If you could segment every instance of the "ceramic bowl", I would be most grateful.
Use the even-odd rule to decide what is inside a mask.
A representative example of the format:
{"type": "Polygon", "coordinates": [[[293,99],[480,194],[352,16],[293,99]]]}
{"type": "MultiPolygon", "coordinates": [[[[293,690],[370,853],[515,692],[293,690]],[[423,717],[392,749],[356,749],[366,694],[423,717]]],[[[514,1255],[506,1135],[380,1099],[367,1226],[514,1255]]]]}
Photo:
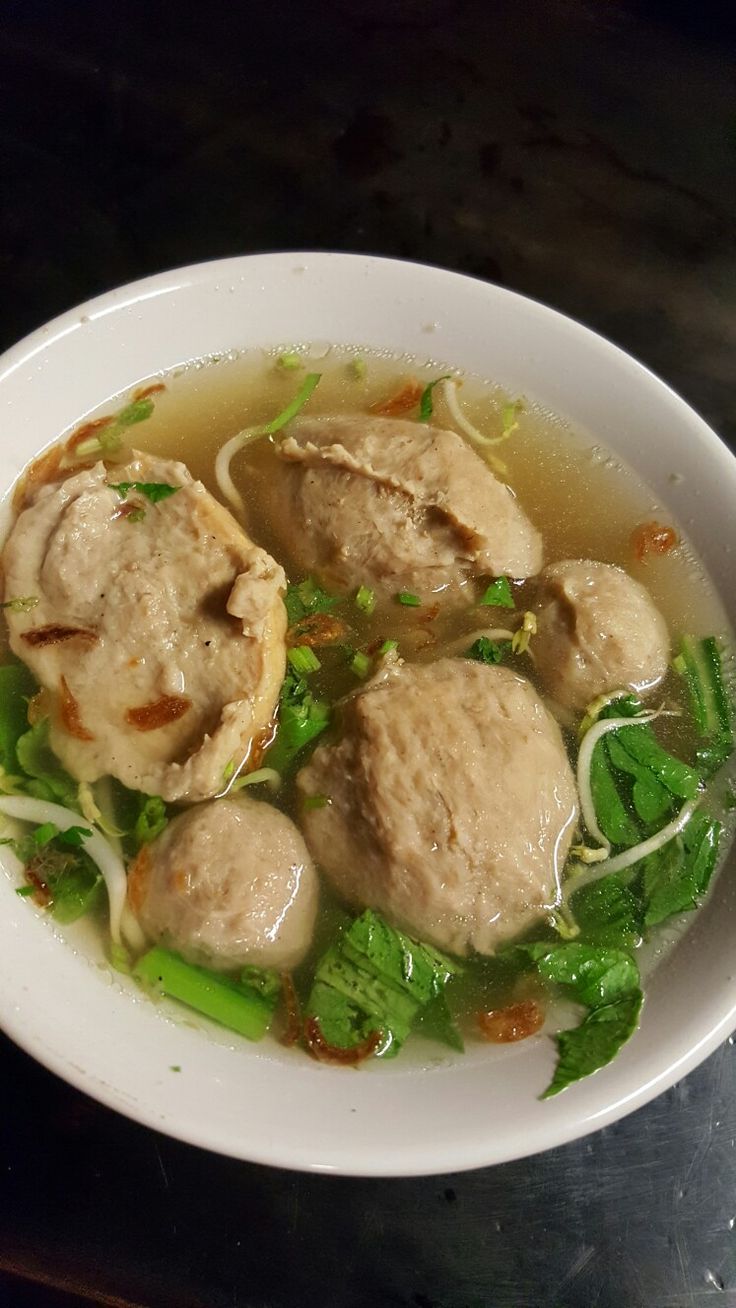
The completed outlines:
{"type": "MultiPolygon", "coordinates": [[[[609,1067],[550,1101],[539,1101],[556,1059],[552,1041],[541,1036],[519,1044],[446,1057],[426,1043],[395,1062],[356,1070],[326,1067],[268,1041],[255,1047],[188,1019],[181,1010],[153,1004],[106,965],[100,940],[82,923],[62,937],[50,921],[15,893],[11,875],[0,871],[0,1024],[10,1037],[52,1071],[110,1107],[171,1136],[239,1158],[287,1167],[366,1175],[407,1175],[473,1168],[541,1151],[602,1127],[650,1100],[702,1061],[736,1025],[736,983],[733,943],[736,933],[735,867],[728,861],[704,910],[650,979],[640,1030],[609,1067]]],[[[97,298],[35,332],[0,360],[0,486],[6,493],[28,460],[102,402],[157,374],[210,354],[301,341],[352,343],[427,356],[496,379],[511,393],[525,392],[634,466],[675,519],[685,524],[734,618],[731,547],[736,496],[736,461],[706,424],[666,385],[612,344],[549,308],[494,286],[434,268],[361,256],[289,253],[213,262],[155,276],[97,298]]]]}

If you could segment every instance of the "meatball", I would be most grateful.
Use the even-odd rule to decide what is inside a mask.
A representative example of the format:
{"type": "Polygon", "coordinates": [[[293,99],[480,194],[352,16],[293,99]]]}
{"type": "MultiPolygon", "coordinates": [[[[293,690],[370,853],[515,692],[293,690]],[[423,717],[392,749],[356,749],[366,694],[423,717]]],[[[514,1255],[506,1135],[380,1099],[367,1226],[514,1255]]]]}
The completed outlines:
{"type": "Polygon", "coordinates": [[[667,672],[670,644],[666,623],[644,586],[614,565],[588,560],[565,560],[547,567],[542,574],[536,606],[538,630],[532,646],[537,670],[551,696],[566,709],[581,710],[598,695],[626,688],[643,694],[655,687],[667,672]]]}
{"type": "Polygon", "coordinates": [[[174,818],[156,840],[141,851],[129,874],[129,902],[147,935],[176,949],[187,959],[222,971],[250,965],[288,970],[299,962],[310,947],[319,893],[316,874],[300,832],[289,818],[267,803],[243,797],[203,803],[174,818]]]}
{"type": "Polygon", "coordinates": [[[576,788],[559,729],[529,681],[502,667],[489,667],[464,659],[443,659],[431,665],[396,665],[344,703],[344,735],[338,744],[320,746],[296,779],[301,796],[324,795],[328,803],[305,807],[302,820],[309,848],[340,896],[355,908],[372,907],[416,937],[460,954],[473,949],[485,954],[529,926],[559,899],[560,878],[577,815],[576,788]]]}
{"type": "Polygon", "coordinates": [[[171,801],[211,799],[222,787],[223,770],[257,751],[277,703],[286,664],[283,569],[252,540],[182,464],[138,452],[129,464],[106,470],[103,462],[72,474],[60,483],[41,487],[16,521],[2,555],[6,597],[34,596],[31,612],[6,610],[12,651],[26,662],[51,699],[50,739],[53,748],[73,777],[88,782],[110,773],[128,786],[171,801]],[[163,485],[170,492],[154,504],[137,488],[148,483],[163,485]]]}
{"type": "Polygon", "coordinates": [[[542,566],[541,537],[525,515],[512,491],[495,477],[481,457],[457,433],[403,420],[356,415],[296,422],[278,448],[279,455],[290,467],[273,516],[287,549],[329,588],[344,592],[365,583],[385,596],[404,590],[460,603],[469,577],[506,574],[519,579],[536,574],[542,566]]]}

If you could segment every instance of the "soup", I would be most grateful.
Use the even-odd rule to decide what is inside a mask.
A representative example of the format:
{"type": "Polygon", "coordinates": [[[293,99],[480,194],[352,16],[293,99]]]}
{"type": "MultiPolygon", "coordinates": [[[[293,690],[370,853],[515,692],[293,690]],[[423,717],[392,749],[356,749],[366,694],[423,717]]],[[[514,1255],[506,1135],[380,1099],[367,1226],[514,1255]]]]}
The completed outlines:
{"type": "Polygon", "coordinates": [[[551,1094],[608,1062],[637,1024],[647,963],[703,896],[727,841],[730,792],[722,768],[731,751],[728,633],[714,589],[678,527],[631,472],[548,413],[477,378],[460,379],[438,363],[299,348],[286,354],[207,361],[136,392],[114,415],[109,407],[30,469],[17,494],[23,508],[5,548],[5,603],[12,650],[23,662],[6,661],[2,813],[30,824],[8,837],[25,870],[19,891],[64,922],[90,911],[110,928],[112,958],[153,994],[165,993],[253,1040],[268,1032],[336,1065],[394,1056],[414,1032],[459,1050],[465,1041],[513,1042],[559,1026],[567,999],[584,1009],[583,1021],[558,1034],[560,1059],[551,1094]]]}

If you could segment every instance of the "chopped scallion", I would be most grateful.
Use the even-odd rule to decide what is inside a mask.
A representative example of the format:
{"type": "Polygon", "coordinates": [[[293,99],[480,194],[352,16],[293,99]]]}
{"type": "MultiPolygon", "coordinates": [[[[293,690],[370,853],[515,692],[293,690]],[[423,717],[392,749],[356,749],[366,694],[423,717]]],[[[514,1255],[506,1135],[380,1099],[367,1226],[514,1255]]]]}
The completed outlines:
{"type": "Polygon", "coordinates": [[[372,665],[370,657],[363,652],[357,651],[353,656],[350,662],[350,667],[355,674],[362,679],[368,676],[371,670],[372,665]]]}
{"type": "Polygon", "coordinates": [[[299,353],[295,351],[289,351],[278,356],[277,361],[277,366],[287,371],[297,369],[303,366],[303,360],[299,353]]]}
{"type": "Polygon", "coordinates": [[[367,367],[365,360],[359,356],[351,360],[349,367],[353,377],[355,380],[360,381],[364,379],[366,375],[367,367]]]}
{"type": "Polygon", "coordinates": [[[361,585],[355,595],[355,603],[357,608],[368,615],[372,614],[375,608],[376,602],[376,593],[365,585],[361,585]]]}
{"type": "Polygon", "coordinates": [[[318,671],[321,667],[321,663],[311,646],[302,645],[293,647],[287,651],[288,662],[298,675],[306,675],[318,671]]]}
{"type": "Polygon", "coordinates": [[[272,1020],[275,1005],[250,985],[239,984],[221,975],[187,963],[176,954],[155,946],[140,958],[133,969],[134,977],[148,987],[177,1000],[251,1040],[260,1040],[267,1032],[272,1020]]]}
{"type": "Polygon", "coordinates": [[[306,796],[303,800],[303,809],[306,811],[317,810],[329,806],[332,802],[329,796],[324,794],[314,794],[316,795],[306,796]]]}
{"type": "Polygon", "coordinates": [[[382,656],[398,649],[398,641],[392,639],[388,639],[383,642],[378,651],[378,655],[382,656]]]}
{"type": "Polygon", "coordinates": [[[410,592],[402,591],[397,593],[396,598],[397,602],[404,606],[413,607],[420,607],[422,602],[419,596],[410,592]]]}

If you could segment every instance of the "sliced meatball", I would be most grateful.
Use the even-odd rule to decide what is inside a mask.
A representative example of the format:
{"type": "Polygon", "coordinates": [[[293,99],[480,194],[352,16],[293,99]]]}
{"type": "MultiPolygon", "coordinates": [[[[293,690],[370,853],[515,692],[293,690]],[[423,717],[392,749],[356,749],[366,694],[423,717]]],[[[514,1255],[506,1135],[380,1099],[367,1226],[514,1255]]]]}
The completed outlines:
{"type": "Polygon", "coordinates": [[[106,470],[102,463],[41,489],[18,517],[3,553],[5,598],[34,597],[34,606],[24,613],[6,611],[12,648],[51,694],[51,745],[73,776],[88,782],[110,773],[127,785],[172,801],[208,799],[223,788],[223,774],[254,754],[271,721],[285,669],[285,576],[280,566],[248,538],[232,517],[181,464],[138,453],[129,465],[106,470]],[[176,489],[155,503],[129,483],[158,484],[176,489]]]}
{"type": "Polygon", "coordinates": [[[304,808],[302,823],[311,852],[341,897],[356,908],[372,907],[416,937],[460,954],[473,949],[486,954],[533,923],[559,898],[560,878],[577,815],[576,787],[558,727],[529,681],[502,667],[487,667],[465,659],[443,659],[431,665],[397,665],[344,704],[344,735],[338,744],[320,746],[296,779],[301,797],[324,795],[328,803],[304,808]]]}
{"type": "Polygon", "coordinates": [[[598,695],[625,688],[644,694],[658,685],[667,671],[670,643],[666,624],[645,587],[617,566],[589,560],[565,560],[547,567],[542,574],[536,608],[538,630],[532,646],[536,667],[549,693],[562,707],[581,711],[598,695]]]}
{"type": "Polygon", "coordinates": [[[290,819],[269,804],[242,796],[199,805],[174,818],[152,844],[144,847],[129,873],[129,903],[148,936],[177,950],[189,960],[225,971],[247,965],[288,970],[297,964],[308,950],[313,932],[318,896],[318,880],[301,834],[290,819]]]}
{"type": "Polygon", "coordinates": [[[537,573],[542,565],[541,537],[525,515],[513,493],[459,435],[449,431],[403,420],[356,415],[302,421],[293,425],[277,452],[291,466],[274,519],[288,549],[329,588],[344,592],[365,583],[386,596],[402,590],[458,603],[471,576],[505,574],[521,579],[537,573]]]}

